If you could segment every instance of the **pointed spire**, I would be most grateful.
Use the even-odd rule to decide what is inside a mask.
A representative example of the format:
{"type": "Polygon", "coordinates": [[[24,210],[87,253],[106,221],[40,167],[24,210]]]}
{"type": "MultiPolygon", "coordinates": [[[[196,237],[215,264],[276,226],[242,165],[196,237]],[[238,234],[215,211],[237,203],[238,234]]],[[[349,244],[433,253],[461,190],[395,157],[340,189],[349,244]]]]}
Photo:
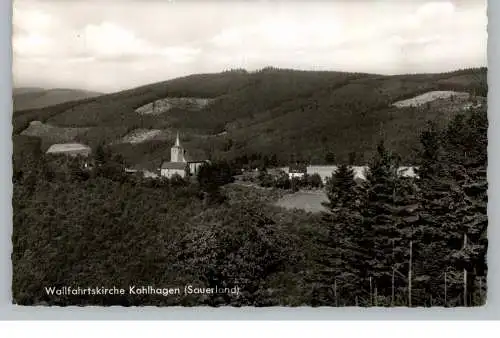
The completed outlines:
{"type": "Polygon", "coordinates": [[[180,146],[179,132],[177,132],[177,134],[175,146],[180,146]]]}

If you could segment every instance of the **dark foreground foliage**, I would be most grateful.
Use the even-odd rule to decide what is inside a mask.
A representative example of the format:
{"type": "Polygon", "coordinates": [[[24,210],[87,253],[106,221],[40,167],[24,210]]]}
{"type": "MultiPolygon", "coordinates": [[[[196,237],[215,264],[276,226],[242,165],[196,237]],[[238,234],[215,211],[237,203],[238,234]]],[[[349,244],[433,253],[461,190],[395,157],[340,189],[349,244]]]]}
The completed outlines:
{"type": "Polygon", "coordinates": [[[417,179],[400,177],[397,172],[398,158],[381,144],[370,166],[366,181],[359,187],[352,183],[352,173],[347,166],[341,166],[326,187],[330,202],[325,204],[329,211],[324,213],[322,223],[328,229],[327,254],[321,262],[326,273],[318,274],[318,286],[312,303],[322,305],[335,304],[389,306],[395,305],[444,306],[470,306],[483,305],[486,299],[487,207],[487,118],[485,110],[473,112],[469,117],[460,115],[450,122],[447,128],[440,130],[431,125],[428,131],[422,133],[422,150],[417,179]]]}

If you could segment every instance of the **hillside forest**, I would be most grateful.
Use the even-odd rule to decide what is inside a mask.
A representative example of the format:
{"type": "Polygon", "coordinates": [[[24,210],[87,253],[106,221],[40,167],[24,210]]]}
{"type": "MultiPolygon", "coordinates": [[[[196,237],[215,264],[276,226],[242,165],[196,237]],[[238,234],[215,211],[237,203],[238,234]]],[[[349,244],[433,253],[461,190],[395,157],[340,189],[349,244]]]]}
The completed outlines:
{"type": "MultiPolygon", "coordinates": [[[[487,115],[485,106],[451,117],[446,121],[426,121],[418,133],[413,157],[418,169],[418,178],[401,177],[396,170],[405,158],[391,142],[391,135],[379,133],[370,144],[369,170],[366,181],[355,182],[348,160],[336,159],[341,166],[324,185],[328,200],[322,213],[283,209],[274,205],[277,198],[289,191],[273,184],[265,189],[240,186],[232,178],[244,165],[230,157],[205,165],[194,180],[172,179],[149,179],[123,172],[130,160],[111,146],[99,146],[92,156],[93,170],[82,169],[80,158],[50,157],[43,154],[40,138],[20,137],[14,154],[13,197],[13,302],[22,305],[66,305],[241,306],[446,306],[480,306],[486,303],[487,249],[487,115]],[[226,287],[238,286],[242,291],[238,296],[218,295],[188,295],[49,296],[43,288],[47,286],[113,286],[127,288],[131,285],[182,286],[187,284],[226,287]]],[[[82,114],[81,108],[103,103],[96,98],[84,105],[63,105],[81,119],[95,118],[95,123],[109,123],[114,118],[103,115],[82,114]]],[[[20,112],[13,117],[15,125],[36,112],[20,112]]],[[[362,119],[350,126],[359,136],[363,134],[362,119]]],[[[56,115],[57,123],[73,123],[67,114],[56,115]]],[[[277,92],[264,97],[261,105],[280,97],[277,92]]],[[[223,80],[198,89],[215,88],[228,84],[223,80]]],[[[47,117],[63,106],[37,112],[47,117]]],[[[230,73],[231,82],[249,75],[230,73]]],[[[369,98],[366,85],[358,83],[369,98]]],[[[353,106],[352,113],[365,111],[353,106]]]]}
{"type": "Polygon", "coordinates": [[[253,167],[272,165],[286,166],[294,162],[322,164],[351,161],[357,165],[365,165],[376,151],[378,140],[384,139],[388,148],[398,153],[404,165],[414,165],[418,156],[419,136],[430,120],[442,128],[462,110],[465,102],[459,98],[462,93],[469,95],[471,103],[480,102],[487,96],[486,68],[474,68],[436,74],[385,75],[326,71],[301,71],[269,67],[253,72],[239,69],[210,74],[197,74],[109,94],[86,98],[35,109],[21,109],[30,103],[14,99],[13,136],[15,152],[23,152],[33,142],[27,137],[40,139],[41,152],[46,151],[52,144],[74,142],[86,144],[94,150],[102,143],[120,155],[134,168],[151,170],[158,167],[162,160],[168,160],[177,132],[181,135],[182,144],[195,159],[239,161],[253,167]],[[168,111],[158,114],[142,114],[143,107],[167,99],[196,98],[209,100],[209,104],[197,110],[175,105],[168,111]],[[411,98],[432,91],[457,91],[456,97],[434,100],[418,106],[394,106],[395,102],[411,98]],[[131,135],[142,134],[156,135],[138,142],[131,142],[131,135]]]}

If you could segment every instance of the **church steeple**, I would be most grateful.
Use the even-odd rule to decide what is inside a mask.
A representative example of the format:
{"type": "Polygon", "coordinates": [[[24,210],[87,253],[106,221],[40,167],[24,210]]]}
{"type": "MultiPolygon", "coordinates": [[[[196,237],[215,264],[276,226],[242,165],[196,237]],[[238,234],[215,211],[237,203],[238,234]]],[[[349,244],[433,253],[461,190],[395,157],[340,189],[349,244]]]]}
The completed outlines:
{"type": "Polygon", "coordinates": [[[177,130],[177,135],[176,139],[175,146],[180,147],[180,144],[179,133],[177,130]]]}
{"type": "Polygon", "coordinates": [[[181,145],[180,142],[179,132],[177,132],[176,141],[175,140],[175,145],[171,147],[171,162],[186,162],[185,154],[186,152],[181,145]]]}

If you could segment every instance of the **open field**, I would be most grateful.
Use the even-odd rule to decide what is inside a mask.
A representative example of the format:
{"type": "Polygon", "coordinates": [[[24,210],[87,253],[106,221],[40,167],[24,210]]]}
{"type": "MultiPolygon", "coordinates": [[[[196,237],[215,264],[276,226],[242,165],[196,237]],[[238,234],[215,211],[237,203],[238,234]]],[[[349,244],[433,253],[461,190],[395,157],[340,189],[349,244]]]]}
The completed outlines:
{"type": "Polygon", "coordinates": [[[137,114],[149,115],[147,114],[155,115],[162,114],[169,111],[173,109],[179,109],[191,111],[197,111],[201,110],[210,104],[214,100],[207,98],[202,98],[186,97],[178,98],[172,97],[174,98],[167,98],[156,100],[152,102],[142,106],[136,109],[137,114]]]}
{"type": "Polygon", "coordinates": [[[284,196],[276,202],[276,205],[288,209],[301,209],[310,212],[314,213],[323,211],[327,210],[320,204],[327,201],[327,197],[323,190],[319,191],[300,191],[292,194],[288,194],[284,196]]]}
{"type": "Polygon", "coordinates": [[[162,130],[156,129],[146,130],[148,129],[136,129],[123,137],[121,140],[121,143],[128,143],[135,144],[145,142],[145,141],[161,139],[163,135],[162,134],[162,130]]]}
{"type": "Polygon", "coordinates": [[[62,143],[71,141],[75,140],[79,136],[85,134],[90,128],[83,128],[79,127],[75,128],[69,127],[60,127],[49,124],[46,124],[39,121],[32,121],[27,129],[23,130],[20,135],[38,137],[50,143],[62,143]]]}
{"type": "Polygon", "coordinates": [[[397,101],[392,105],[400,108],[405,107],[417,107],[426,104],[426,103],[440,99],[456,99],[462,101],[466,100],[470,97],[469,93],[464,92],[446,91],[432,91],[425,93],[409,99],[397,101]]]}

